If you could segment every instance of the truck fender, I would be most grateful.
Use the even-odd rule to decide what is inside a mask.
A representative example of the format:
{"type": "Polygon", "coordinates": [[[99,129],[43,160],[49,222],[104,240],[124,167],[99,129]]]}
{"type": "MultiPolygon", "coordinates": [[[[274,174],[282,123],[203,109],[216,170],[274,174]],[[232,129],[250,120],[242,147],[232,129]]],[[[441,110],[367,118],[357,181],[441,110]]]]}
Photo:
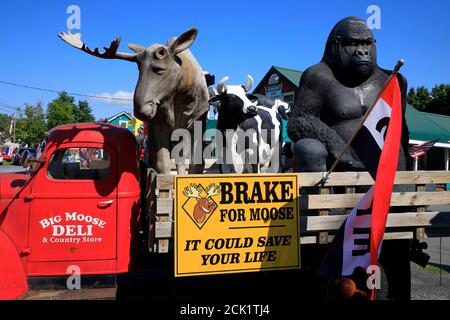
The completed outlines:
{"type": "Polygon", "coordinates": [[[24,295],[28,290],[27,280],[23,264],[18,251],[16,247],[8,235],[0,228],[0,257],[1,255],[0,264],[0,300],[16,299],[24,295]]]}

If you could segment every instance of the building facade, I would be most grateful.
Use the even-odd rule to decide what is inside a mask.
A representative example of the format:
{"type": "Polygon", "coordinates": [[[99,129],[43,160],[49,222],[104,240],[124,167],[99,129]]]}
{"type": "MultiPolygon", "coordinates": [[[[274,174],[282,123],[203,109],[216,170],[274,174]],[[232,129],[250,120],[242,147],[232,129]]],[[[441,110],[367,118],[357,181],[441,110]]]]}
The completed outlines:
{"type": "Polygon", "coordinates": [[[144,128],[143,122],[133,116],[129,113],[123,111],[105,120],[108,124],[109,123],[121,126],[128,129],[129,130],[136,136],[144,134],[143,133],[144,128]]]}
{"type": "Polygon", "coordinates": [[[295,100],[295,95],[298,88],[302,72],[297,70],[273,66],[272,66],[260,82],[255,88],[253,93],[261,94],[274,99],[278,99],[282,100],[288,103],[292,107],[295,100]]]}

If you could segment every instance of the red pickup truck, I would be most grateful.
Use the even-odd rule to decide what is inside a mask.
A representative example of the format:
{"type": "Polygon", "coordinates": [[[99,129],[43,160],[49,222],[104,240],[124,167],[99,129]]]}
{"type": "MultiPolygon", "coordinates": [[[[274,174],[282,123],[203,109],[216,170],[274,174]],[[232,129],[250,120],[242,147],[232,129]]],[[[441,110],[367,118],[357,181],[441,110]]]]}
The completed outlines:
{"type": "Polygon", "coordinates": [[[83,275],[124,273],[130,270],[133,263],[133,253],[138,252],[135,248],[140,209],[139,162],[138,148],[135,137],[127,129],[107,124],[86,123],[64,125],[51,130],[39,151],[28,172],[0,174],[0,299],[10,299],[19,297],[27,291],[27,280],[33,277],[58,276],[67,276],[71,266],[76,266],[83,275]]]}

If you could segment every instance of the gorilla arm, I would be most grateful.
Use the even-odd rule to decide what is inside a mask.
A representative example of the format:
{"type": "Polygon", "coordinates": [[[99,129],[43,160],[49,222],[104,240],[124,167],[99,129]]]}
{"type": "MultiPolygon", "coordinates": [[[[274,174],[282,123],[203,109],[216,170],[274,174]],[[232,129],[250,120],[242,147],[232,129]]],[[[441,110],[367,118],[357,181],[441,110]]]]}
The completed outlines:
{"type": "MultiPolygon", "coordinates": [[[[307,69],[302,75],[299,88],[297,92],[297,97],[288,122],[287,132],[290,139],[295,142],[301,139],[308,138],[316,139],[323,143],[327,150],[333,161],[338,157],[346,142],[341,137],[336,131],[321,121],[320,117],[322,112],[327,112],[324,109],[324,98],[332,80],[332,74],[326,74],[331,72],[328,67],[322,62],[307,69]]],[[[346,166],[360,165],[360,161],[353,159],[349,152],[346,152],[341,159],[341,163],[346,166]]]]}
{"type": "Polygon", "coordinates": [[[408,86],[406,78],[400,73],[398,73],[398,78],[402,96],[402,127],[401,146],[401,150],[400,154],[398,170],[405,170],[409,171],[412,170],[412,159],[408,151],[409,143],[409,129],[407,125],[406,119],[407,93],[407,86],[408,86]],[[404,163],[401,162],[404,161],[404,163]]]}

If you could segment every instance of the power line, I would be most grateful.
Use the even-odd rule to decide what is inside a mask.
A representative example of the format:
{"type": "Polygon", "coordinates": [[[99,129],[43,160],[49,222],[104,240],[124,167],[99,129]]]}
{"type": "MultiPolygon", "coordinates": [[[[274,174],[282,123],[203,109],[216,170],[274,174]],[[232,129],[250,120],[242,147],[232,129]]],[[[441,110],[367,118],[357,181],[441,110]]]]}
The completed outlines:
{"type": "Polygon", "coordinates": [[[9,114],[12,113],[10,114],[14,113],[14,111],[6,109],[7,108],[0,107],[0,111],[5,112],[9,114]]]}
{"type": "MultiPolygon", "coordinates": [[[[21,87],[29,89],[48,92],[57,93],[64,91],[65,90],[59,90],[61,91],[56,90],[48,89],[20,84],[4,81],[0,80],[0,83],[13,86],[21,87]]],[[[69,94],[74,96],[78,96],[91,98],[102,99],[111,100],[128,101],[132,101],[132,99],[120,98],[108,97],[92,95],[91,95],[69,92],[65,91],[69,94]]]]}
{"type": "Polygon", "coordinates": [[[5,109],[5,108],[8,109],[15,111],[20,111],[21,108],[19,107],[13,107],[9,105],[2,102],[0,102],[0,106],[5,109]]]}

